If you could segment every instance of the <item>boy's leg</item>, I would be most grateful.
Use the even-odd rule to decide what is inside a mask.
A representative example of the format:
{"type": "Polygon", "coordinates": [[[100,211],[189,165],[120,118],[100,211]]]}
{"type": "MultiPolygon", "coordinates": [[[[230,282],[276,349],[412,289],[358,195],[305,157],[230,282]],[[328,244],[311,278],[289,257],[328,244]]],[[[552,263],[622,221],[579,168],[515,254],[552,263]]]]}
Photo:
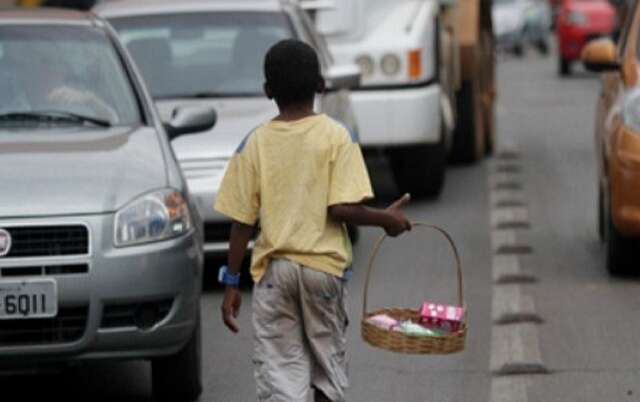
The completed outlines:
{"type": "Polygon", "coordinates": [[[316,402],[344,402],[346,390],[348,386],[346,347],[346,330],[348,321],[346,305],[347,296],[345,283],[339,278],[303,267],[301,277],[302,281],[300,286],[302,315],[304,320],[304,330],[312,357],[312,376],[311,381],[314,388],[321,392],[316,392],[316,402]]]}
{"type": "Polygon", "coordinates": [[[261,281],[254,286],[253,301],[253,322],[255,333],[254,370],[259,402],[306,402],[310,391],[310,378],[311,366],[308,349],[303,334],[301,312],[299,306],[298,278],[300,269],[286,260],[273,260],[261,281]]]}

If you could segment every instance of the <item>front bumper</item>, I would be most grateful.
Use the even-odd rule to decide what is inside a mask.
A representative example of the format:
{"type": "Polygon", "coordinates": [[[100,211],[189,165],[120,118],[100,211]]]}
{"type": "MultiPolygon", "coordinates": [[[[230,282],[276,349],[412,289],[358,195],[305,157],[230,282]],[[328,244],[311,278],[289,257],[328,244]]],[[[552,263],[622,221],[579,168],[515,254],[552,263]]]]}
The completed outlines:
{"type": "Polygon", "coordinates": [[[441,89],[437,83],[416,87],[377,89],[373,90],[365,89],[356,90],[352,92],[352,102],[360,130],[360,143],[366,147],[377,147],[398,146],[416,144],[437,144],[441,137],[441,89]]]}
{"type": "Polygon", "coordinates": [[[640,135],[623,126],[622,125],[616,136],[617,140],[609,164],[609,174],[611,197],[611,209],[613,221],[618,231],[627,236],[640,236],[640,190],[640,145],[640,135]]]}
{"type": "MultiPolygon", "coordinates": [[[[28,344],[4,343],[0,335],[0,366],[28,365],[43,362],[64,362],[89,359],[138,359],[169,355],[177,352],[186,344],[194,330],[199,309],[203,260],[200,237],[195,231],[176,239],[144,245],[118,249],[113,246],[113,215],[60,218],[0,221],[0,227],[31,225],[48,225],[74,223],[84,224],[89,228],[90,254],[83,256],[0,259],[0,282],[6,278],[5,274],[31,266],[53,266],[75,264],[87,265],[86,273],[43,275],[29,278],[54,278],[58,288],[59,318],[66,311],[75,311],[74,325],[85,325],[77,339],[61,341],[54,336],[50,339],[28,344]],[[126,311],[137,314],[143,306],[156,310],[161,304],[164,310],[158,313],[148,326],[140,327],[138,322],[122,315],[126,311]],[[120,317],[109,315],[119,311],[120,317]]],[[[26,324],[39,328],[38,320],[22,320],[0,321],[4,332],[8,328],[24,329],[26,324]]],[[[51,331],[51,327],[42,325],[41,331],[51,331]]],[[[61,317],[56,325],[65,326],[65,322],[61,317]]]]}

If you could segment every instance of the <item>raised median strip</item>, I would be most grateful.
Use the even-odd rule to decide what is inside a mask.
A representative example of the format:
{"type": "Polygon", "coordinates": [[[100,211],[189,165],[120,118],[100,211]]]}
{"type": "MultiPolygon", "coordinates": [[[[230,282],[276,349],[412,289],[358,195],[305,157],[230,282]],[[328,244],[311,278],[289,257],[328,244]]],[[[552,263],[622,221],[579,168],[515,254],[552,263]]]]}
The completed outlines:
{"type": "Polygon", "coordinates": [[[492,380],[490,402],[528,402],[527,387],[533,375],[549,374],[549,370],[544,363],[541,355],[538,328],[545,321],[537,313],[534,298],[525,291],[539,281],[534,274],[522,270],[521,257],[534,252],[533,247],[519,236],[531,227],[528,210],[521,178],[522,169],[519,163],[520,152],[513,147],[499,152],[490,169],[489,187],[490,191],[490,215],[491,227],[493,292],[492,301],[492,328],[490,370],[493,376],[492,380]]]}

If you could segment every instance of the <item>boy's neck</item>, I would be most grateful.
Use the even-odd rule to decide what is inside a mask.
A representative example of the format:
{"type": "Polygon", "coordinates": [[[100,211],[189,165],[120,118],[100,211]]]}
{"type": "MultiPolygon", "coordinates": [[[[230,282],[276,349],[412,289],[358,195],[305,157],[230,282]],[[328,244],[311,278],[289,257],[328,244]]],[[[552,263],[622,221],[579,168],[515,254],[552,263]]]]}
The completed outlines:
{"type": "Polygon", "coordinates": [[[286,122],[299,120],[316,114],[313,109],[313,104],[312,102],[308,104],[296,105],[287,105],[289,106],[279,108],[281,113],[273,120],[280,121],[284,121],[286,122]]]}

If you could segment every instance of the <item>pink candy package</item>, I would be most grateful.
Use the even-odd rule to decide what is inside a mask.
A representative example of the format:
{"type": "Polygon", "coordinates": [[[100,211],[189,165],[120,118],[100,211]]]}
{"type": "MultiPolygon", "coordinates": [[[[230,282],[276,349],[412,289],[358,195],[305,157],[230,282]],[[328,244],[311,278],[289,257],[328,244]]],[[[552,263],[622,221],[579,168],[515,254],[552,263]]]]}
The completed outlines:
{"type": "Polygon", "coordinates": [[[372,324],[382,329],[391,330],[398,326],[400,323],[396,320],[390,317],[385,314],[380,314],[375,316],[370,317],[367,321],[372,324]]]}
{"type": "Polygon", "coordinates": [[[438,304],[426,301],[425,301],[420,309],[421,323],[427,326],[433,327],[447,331],[454,332],[459,330],[464,319],[465,314],[465,310],[463,307],[438,304]]]}

